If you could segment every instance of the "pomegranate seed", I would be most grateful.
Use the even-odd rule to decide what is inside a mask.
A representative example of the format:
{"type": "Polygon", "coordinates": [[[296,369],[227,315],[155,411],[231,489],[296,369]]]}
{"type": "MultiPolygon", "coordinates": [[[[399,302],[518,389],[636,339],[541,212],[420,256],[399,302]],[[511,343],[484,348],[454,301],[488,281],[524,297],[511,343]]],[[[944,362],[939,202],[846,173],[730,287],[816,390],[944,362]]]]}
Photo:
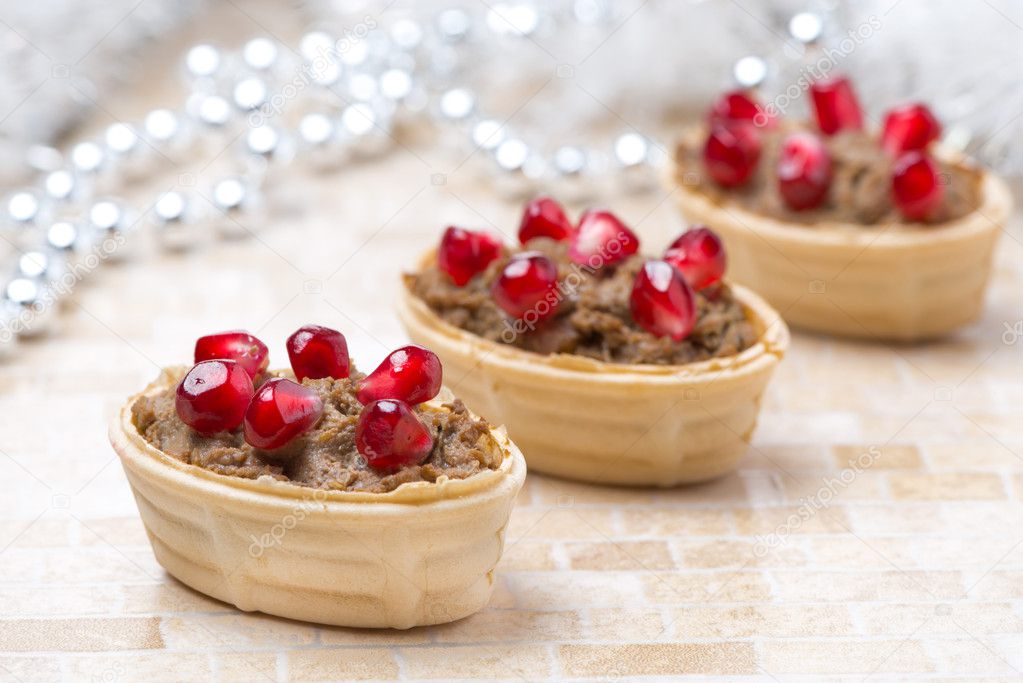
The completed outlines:
{"type": "Polygon", "coordinates": [[[908,104],[894,108],[888,112],[885,118],[882,136],[882,146],[889,155],[896,157],[906,151],[925,149],[930,143],[940,137],[942,129],[937,119],[924,104],[908,104]]]}
{"type": "Polygon", "coordinates": [[[788,136],[783,142],[777,166],[778,188],[785,204],[791,209],[797,211],[818,207],[828,194],[832,178],[832,167],[830,155],[821,139],[812,133],[798,132],[788,136]]]}
{"type": "Polygon", "coordinates": [[[286,345],[291,365],[296,377],[300,381],[306,378],[316,379],[327,378],[341,379],[349,376],[350,362],[346,339],[342,333],[332,329],[316,325],[307,325],[300,328],[288,338],[286,345]]]}
{"type": "Polygon", "coordinates": [[[759,161],[761,149],[761,143],[759,135],[755,128],[747,124],[729,124],[719,123],[712,126],[703,151],[704,168],[714,181],[725,187],[736,187],[742,185],[753,175],[759,161]]]}
{"type": "Polygon", "coordinates": [[[641,327],[648,332],[659,337],[667,336],[676,341],[680,341],[689,335],[696,321],[696,306],[693,291],[679,272],[670,264],[665,261],[653,260],[646,262],[636,277],[630,297],[630,306],[633,319],[641,327]]]}
{"type": "Polygon", "coordinates": [[[407,403],[393,399],[381,399],[366,405],[361,412],[356,427],[356,444],[358,452],[364,456],[370,466],[377,469],[392,470],[422,462],[433,449],[433,438],[430,432],[407,403]]]}
{"type": "Polygon", "coordinates": [[[816,118],[819,129],[828,136],[843,130],[863,130],[862,112],[859,103],[850,81],[844,75],[831,78],[823,78],[811,84],[810,89],[816,118]]]}
{"type": "Polygon", "coordinates": [[[712,106],[708,118],[710,124],[741,122],[751,123],[758,127],[773,128],[776,121],[754,97],[750,92],[743,90],[736,90],[721,94],[712,106]]]}
{"type": "Polygon", "coordinates": [[[316,391],[286,378],[273,378],[263,384],[252,399],[244,416],[244,437],[246,442],[255,448],[270,450],[280,448],[299,435],[313,427],[319,420],[323,412],[323,403],[316,391]]]}
{"type": "Polygon", "coordinates": [[[442,367],[440,359],[431,351],[418,345],[408,345],[394,351],[370,374],[360,382],[357,393],[358,400],[365,405],[380,399],[398,399],[414,405],[430,400],[439,393],[442,382],[442,367]]]}
{"type": "Polygon", "coordinates": [[[518,234],[518,240],[525,245],[529,240],[539,237],[546,237],[560,241],[567,240],[572,236],[573,228],[560,204],[548,197],[540,197],[533,200],[526,205],[521,221],[518,234]]]}
{"type": "Polygon", "coordinates": [[[944,193],[944,188],[940,181],[937,167],[932,160],[923,153],[918,151],[904,153],[896,162],[894,167],[892,185],[894,201],[902,215],[909,220],[924,221],[930,218],[941,204],[944,193]]]}
{"type": "Polygon", "coordinates": [[[596,268],[617,263],[636,253],[640,245],[639,238],[619,218],[609,211],[603,210],[587,210],[581,217],[568,252],[570,258],[574,263],[596,268]]]}
{"type": "Polygon", "coordinates": [[[557,291],[558,271],[556,264],[548,257],[538,252],[522,252],[514,256],[509,260],[491,286],[491,293],[496,303],[510,316],[517,319],[527,318],[531,312],[537,321],[547,318],[555,312],[560,302],[559,295],[557,291]]]}
{"type": "Polygon", "coordinates": [[[665,252],[664,260],[679,270],[690,286],[695,289],[702,289],[721,281],[726,268],[726,252],[720,237],[706,226],[694,226],[678,237],[665,252]]]}
{"type": "Polygon", "coordinates": [[[247,371],[250,377],[254,378],[267,369],[269,360],[268,349],[264,343],[254,336],[243,331],[231,331],[201,337],[196,342],[194,354],[194,362],[198,363],[202,361],[218,359],[235,361],[247,371]]]}
{"type": "Polygon", "coordinates": [[[175,406],[178,416],[185,424],[204,435],[231,430],[241,424],[254,391],[251,377],[239,363],[231,360],[206,360],[198,363],[186,374],[176,389],[175,406]]]}
{"type": "Polygon", "coordinates": [[[489,264],[501,255],[501,242],[496,238],[484,232],[466,230],[452,226],[447,228],[442,238],[438,253],[438,265],[452,280],[458,286],[463,286],[476,275],[486,269],[489,264]]]}

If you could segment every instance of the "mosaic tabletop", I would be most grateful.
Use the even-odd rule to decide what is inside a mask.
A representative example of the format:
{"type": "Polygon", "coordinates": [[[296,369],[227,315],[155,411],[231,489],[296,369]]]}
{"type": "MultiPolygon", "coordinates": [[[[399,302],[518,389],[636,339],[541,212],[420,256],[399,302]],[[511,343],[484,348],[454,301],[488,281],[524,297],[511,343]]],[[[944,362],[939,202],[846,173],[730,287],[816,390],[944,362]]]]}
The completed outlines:
{"type": "MultiPolygon", "coordinates": [[[[1001,238],[985,314],[977,324],[941,342],[906,347],[842,341],[797,332],[769,390],[752,444],[737,472],[710,483],[667,490],[592,487],[530,473],[513,513],[491,603],[482,613],[452,624],[396,632],[323,627],[238,611],[175,582],[155,562],[123,472],[106,439],[107,420],[127,396],[155,377],[160,366],[187,361],[195,336],[219,329],[246,328],[270,342],[273,357],[284,358],[283,340],[298,325],[314,321],[343,330],[360,367],[372,367],[406,337],[392,313],[400,273],[452,223],[513,233],[519,209],[491,193],[481,166],[411,139],[393,156],[330,176],[313,176],[296,167],[270,186],[267,220],[250,224],[254,236],[167,255],[142,243],[80,282],[49,336],[24,344],[0,368],[0,656],[0,681],[159,681],[170,680],[267,681],[479,679],[659,680],[685,675],[700,680],[1006,680],[1023,678],[1023,466],[1023,223],[1017,215],[1001,238]]],[[[601,196],[636,227],[649,249],[660,249],[682,226],[667,192],[601,196]]],[[[146,102],[129,99],[95,123],[136,117],[146,102]]],[[[182,166],[167,184],[203,182],[205,170],[182,166]]]]}

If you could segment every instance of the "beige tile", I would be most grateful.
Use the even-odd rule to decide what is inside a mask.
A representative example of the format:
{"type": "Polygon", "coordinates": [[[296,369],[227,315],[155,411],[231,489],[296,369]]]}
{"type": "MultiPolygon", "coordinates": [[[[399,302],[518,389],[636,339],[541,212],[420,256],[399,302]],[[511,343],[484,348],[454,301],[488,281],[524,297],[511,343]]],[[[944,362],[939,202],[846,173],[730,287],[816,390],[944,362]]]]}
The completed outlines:
{"type": "Polygon", "coordinates": [[[778,533],[785,535],[802,534],[843,533],[851,527],[843,509],[822,507],[815,505],[805,506],[786,506],[736,510],[734,514],[739,534],[762,536],[778,533]]]}
{"type": "Polygon", "coordinates": [[[521,539],[579,539],[613,537],[617,533],[613,521],[613,513],[609,510],[586,508],[531,507],[514,511],[507,531],[507,540],[509,544],[517,542],[521,539]]]}
{"type": "Polygon", "coordinates": [[[971,599],[1023,599],[1023,570],[1006,570],[998,569],[974,575],[970,575],[965,582],[968,590],[968,594],[971,599]]]}
{"type": "Polygon", "coordinates": [[[235,615],[215,616],[163,617],[161,621],[161,632],[167,648],[193,650],[210,649],[291,648],[313,644],[317,638],[314,626],[257,613],[235,615]]]}
{"type": "Polygon", "coordinates": [[[581,677],[664,676],[687,674],[730,674],[734,675],[751,674],[756,671],[752,646],[747,643],[734,643],[715,643],[633,644],[625,645],[563,645],[557,648],[563,672],[569,676],[581,677]]]}
{"type": "Polygon", "coordinates": [[[121,588],[116,586],[48,586],[44,587],[16,587],[0,588],[0,616],[27,616],[46,617],[55,616],[108,614],[118,609],[120,602],[121,588]]]}
{"type": "Polygon", "coordinates": [[[87,519],[82,523],[76,523],[79,527],[78,533],[81,545],[95,545],[104,546],[111,544],[117,547],[132,546],[138,546],[149,547],[149,541],[143,523],[139,517],[87,519]]]}
{"type": "Polygon", "coordinates": [[[951,571],[840,571],[820,572],[772,570],[775,587],[781,600],[788,602],[797,601],[828,602],[922,600],[945,600],[963,597],[964,591],[960,573],[951,571]]]}
{"type": "Polygon", "coordinates": [[[885,469],[920,469],[923,463],[919,450],[915,445],[907,444],[892,444],[881,446],[871,444],[861,445],[847,445],[834,445],[832,452],[836,467],[843,469],[847,468],[855,471],[885,469]]]}
{"type": "MultiPolygon", "coordinates": [[[[861,535],[855,536],[818,537],[807,539],[808,546],[812,557],[812,566],[821,569],[876,569],[887,570],[895,568],[904,569],[913,569],[921,566],[918,558],[924,557],[915,552],[910,542],[903,538],[881,537],[861,535]]],[[[926,561],[924,566],[931,568],[938,566],[926,561]]]]}
{"type": "Polygon", "coordinates": [[[949,520],[944,516],[941,505],[934,503],[883,505],[857,504],[846,509],[852,525],[852,530],[859,534],[920,534],[947,533],[949,520]]]}
{"type": "Polygon", "coordinates": [[[234,613],[238,610],[232,606],[210,598],[169,578],[165,583],[155,584],[131,585],[124,586],[124,612],[129,613],[166,613],[189,612],[212,613],[234,613]]]}
{"type": "Polygon", "coordinates": [[[219,673],[219,680],[223,683],[258,683],[265,681],[272,683],[276,683],[277,658],[275,653],[240,652],[226,652],[213,655],[213,666],[219,673]]]}
{"type": "Polygon", "coordinates": [[[891,473],[888,480],[893,499],[910,500],[992,500],[1005,498],[1006,494],[1001,478],[995,474],[972,473],[891,473]]]}
{"type": "Polygon", "coordinates": [[[686,607],[673,612],[675,638],[681,640],[697,638],[713,638],[718,639],[756,637],[774,637],[778,638],[832,636],[849,636],[857,633],[846,605],[816,604],[786,605],[765,605],[734,607],[686,607]]]}
{"type": "MultiPolygon", "coordinates": [[[[179,683],[183,681],[201,681],[210,680],[212,675],[209,658],[206,654],[158,652],[159,653],[126,653],[110,654],[99,657],[73,657],[70,662],[71,680],[80,681],[145,681],[145,683],[179,683]]],[[[252,683],[262,683],[265,678],[251,678],[252,683]]]]}
{"type": "Polygon", "coordinates": [[[322,625],[318,627],[321,643],[328,645],[356,645],[364,647],[379,647],[397,645],[418,645],[433,642],[432,627],[419,627],[405,630],[389,629],[367,629],[338,627],[322,625]]]}
{"type": "Polygon", "coordinates": [[[311,650],[295,650],[287,653],[287,661],[289,680],[312,683],[322,681],[353,680],[395,680],[398,675],[398,666],[391,652],[385,649],[324,648],[311,650]]]}
{"type": "Polygon", "coordinates": [[[599,486],[532,474],[530,475],[536,494],[537,506],[548,507],[554,506],[569,507],[588,505],[649,505],[656,498],[656,493],[648,489],[621,487],[599,486]]]}
{"type": "Polygon", "coordinates": [[[485,678],[534,680],[549,676],[551,669],[551,657],[544,645],[494,645],[408,648],[401,649],[400,654],[404,662],[405,675],[410,678],[435,679],[485,678]]]}
{"type": "Polygon", "coordinates": [[[1018,447],[1018,444],[1000,443],[986,436],[982,438],[968,439],[959,439],[946,443],[931,443],[926,446],[925,455],[933,470],[945,471],[970,472],[998,470],[1023,471],[1023,447],[1018,447]]]}
{"type": "Polygon", "coordinates": [[[889,673],[904,674],[918,674],[929,673],[935,670],[921,643],[913,640],[863,641],[848,640],[838,641],[768,640],[762,642],[758,649],[760,666],[771,675],[788,674],[851,674],[876,675],[889,673]]]}
{"type": "Polygon", "coordinates": [[[888,500],[888,495],[885,477],[879,472],[869,470],[859,471],[845,469],[837,471],[801,474],[798,480],[788,477],[783,480],[784,492],[788,501],[800,505],[824,505],[834,509],[834,506],[859,501],[869,501],[888,500]]]}
{"type": "Polygon", "coordinates": [[[630,570],[662,570],[675,568],[667,543],[660,541],[608,541],[589,543],[570,543],[564,546],[572,568],[582,570],[607,570],[611,571],[630,570]]]}
{"type": "Polygon", "coordinates": [[[983,603],[962,601],[956,602],[925,604],[864,604],[856,606],[867,633],[879,635],[913,635],[918,638],[930,635],[947,635],[962,636],[964,630],[972,634],[1017,633],[1023,631],[1023,619],[1016,614],[1011,603],[983,603]]]}
{"type": "MultiPolygon", "coordinates": [[[[628,572],[594,572],[562,571],[564,572],[508,573],[501,575],[513,600],[513,606],[519,609],[558,611],[589,607],[619,607],[643,603],[644,581],[638,573],[628,572]]],[[[492,598],[491,607],[498,607],[492,598]]]]}
{"type": "Polygon", "coordinates": [[[1010,680],[1020,680],[1021,675],[1018,660],[1014,666],[1013,659],[1019,657],[1021,643],[1012,643],[1011,651],[1004,650],[997,639],[988,636],[964,633],[960,630],[956,639],[947,638],[929,643],[927,649],[938,670],[949,673],[976,676],[984,674],[998,674],[1010,677],[1010,680]]]}
{"type": "Polygon", "coordinates": [[[664,572],[644,577],[649,600],[659,604],[672,604],[694,602],[750,602],[766,600],[771,596],[771,587],[763,576],[753,571],[734,572],[722,571],[711,573],[672,573],[664,572]]]}
{"type": "Polygon", "coordinates": [[[627,537],[657,537],[718,535],[730,533],[732,526],[732,516],[730,512],[716,509],[656,508],[652,509],[623,509],[620,513],[623,534],[627,537]]]}
{"type": "Polygon", "coordinates": [[[568,641],[580,639],[582,631],[582,622],[579,614],[573,611],[553,612],[522,610],[500,610],[488,609],[464,619],[448,624],[436,626],[431,629],[436,642],[461,644],[522,641],[535,642],[568,641]]]}
{"type": "Polygon", "coordinates": [[[160,632],[158,618],[111,618],[107,619],[81,618],[77,619],[20,619],[4,621],[0,634],[0,651],[17,652],[50,651],[58,650],[78,652],[83,651],[126,650],[162,648],[164,644],[160,632]]]}
{"type": "Polygon", "coordinates": [[[37,519],[0,520],[0,548],[30,548],[63,547],[70,545],[71,537],[69,523],[63,519],[49,519],[45,517],[37,519]]]}
{"type": "Polygon", "coordinates": [[[586,610],[587,634],[592,639],[614,643],[662,640],[666,634],[666,626],[659,610],[637,606],[636,607],[592,609],[586,610]]]}
{"type": "Polygon", "coordinates": [[[34,657],[15,657],[0,655],[0,683],[22,683],[29,681],[36,683],[56,683],[62,680],[60,662],[56,656],[34,657]]]}
{"type": "Polygon", "coordinates": [[[557,568],[550,543],[546,541],[539,541],[523,538],[516,541],[506,543],[503,555],[498,565],[498,572],[507,571],[524,571],[551,570],[557,568]]]}
{"type": "Polygon", "coordinates": [[[684,567],[693,568],[735,568],[759,566],[793,567],[806,565],[806,553],[796,546],[791,538],[773,547],[762,546],[752,539],[748,540],[690,538],[673,540],[671,544],[678,562],[684,567]]]}

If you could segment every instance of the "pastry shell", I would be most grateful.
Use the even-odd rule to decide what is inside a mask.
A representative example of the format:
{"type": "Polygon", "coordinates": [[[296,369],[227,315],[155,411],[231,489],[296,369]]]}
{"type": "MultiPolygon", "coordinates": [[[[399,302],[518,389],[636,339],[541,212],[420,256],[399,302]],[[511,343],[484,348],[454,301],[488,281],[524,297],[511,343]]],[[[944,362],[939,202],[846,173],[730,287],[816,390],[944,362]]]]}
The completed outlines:
{"type": "MultiPolygon", "coordinates": [[[[256,611],[299,620],[343,626],[405,628],[454,621],[484,608],[492,593],[495,567],[501,555],[505,531],[516,494],[523,484],[526,467],[521,453],[500,427],[491,431],[492,442],[504,455],[501,467],[458,480],[407,483],[388,493],[325,491],[265,478],[255,480],[226,476],[179,461],[150,445],[138,432],[131,420],[132,397],[113,418],[109,436],[124,468],[157,560],[171,575],[196,590],[247,611],[256,611]]],[[[151,394],[175,385],[183,369],[168,369],[142,393],[151,394]]],[[[426,406],[443,411],[437,398],[426,406]]]]}
{"type": "MultiPolygon", "coordinates": [[[[686,183],[682,170],[673,166],[668,179],[685,220],[692,224],[705,224],[719,233],[727,245],[730,277],[756,290],[795,327],[858,338],[909,342],[940,337],[980,317],[997,238],[1007,222],[1013,204],[1007,184],[989,172],[983,172],[980,181],[981,207],[964,217],[939,225],[904,224],[867,226],[837,222],[820,222],[812,225],[796,224],[751,212],[737,205],[719,204],[692,183],[686,183]]],[[[948,162],[963,163],[960,157],[940,149],[938,154],[948,162]]]]}
{"type": "MultiPolygon", "coordinates": [[[[734,469],[747,448],[756,423],[764,389],[789,343],[788,329],[776,312],[747,288],[732,287],[760,334],[757,344],[734,356],[675,366],[613,364],[567,354],[541,355],[487,340],[445,322],[411,291],[406,277],[397,311],[411,339],[435,351],[443,361],[446,382],[478,413],[503,424],[524,452],[531,470],[591,483],[664,487],[716,478],[734,469]]],[[[432,252],[421,261],[423,267],[433,264],[432,252]]]]}

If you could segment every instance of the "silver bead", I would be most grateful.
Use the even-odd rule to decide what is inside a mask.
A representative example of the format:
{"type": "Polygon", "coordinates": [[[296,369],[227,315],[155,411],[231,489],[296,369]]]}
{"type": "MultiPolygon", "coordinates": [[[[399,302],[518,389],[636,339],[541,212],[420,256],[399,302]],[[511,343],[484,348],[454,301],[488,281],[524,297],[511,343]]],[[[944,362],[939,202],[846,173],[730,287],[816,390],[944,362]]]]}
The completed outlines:
{"type": "Polygon", "coordinates": [[[493,4],[487,13],[486,20],[488,28],[494,33],[500,35],[530,36],[538,29],[540,17],[536,9],[530,5],[523,3],[516,4],[506,3],[493,4]]]}
{"type": "Polygon", "coordinates": [[[6,300],[5,296],[0,296],[0,359],[8,358],[12,355],[17,343],[17,335],[21,327],[18,315],[18,307],[12,303],[6,300]]]}
{"type": "Polygon", "coordinates": [[[77,226],[73,223],[65,221],[59,221],[50,225],[47,230],[45,239],[47,247],[51,250],[57,253],[69,254],[75,252],[78,248],[80,235],[77,226]]]}
{"type": "Polygon", "coordinates": [[[450,42],[460,42],[465,39],[469,32],[471,27],[471,17],[464,9],[456,8],[452,8],[441,12],[438,16],[436,22],[438,31],[443,40],[450,42]]]}
{"type": "Polygon", "coordinates": [[[41,205],[38,197],[34,192],[26,191],[20,191],[10,196],[7,202],[6,213],[10,221],[19,226],[32,225],[38,223],[41,217],[41,205]]]}
{"type": "Polygon", "coordinates": [[[218,71],[222,62],[220,53],[215,47],[205,44],[200,44],[191,48],[186,55],[185,62],[186,75],[194,79],[205,79],[212,78],[218,71]]]}
{"type": "Polygon", "coordinates": [[[317,60],[327,59],[333,62],[336,55],[336,43],[334,37],[323,31],[313,31],[305,34],[301,39],[299,46],[299,51],[304,59],[309,63],[313,63],[317,60]]]}
{"type": "Polygon", "coordinates": [[[105,155],[102,148],[97,144],[91,141],[87,141],[76,144],[72,149],[70,156],[71,164],[75,171],[79,174],[88,176],[98,174],[102,169],[105,162],[105,155]]]}
{"type": "Polygon", "coordinates": [[[148,113],[144,120],[143,127],[145,135],[153,147],[164,153],[182,152],[187,146],[186,132],[178,115],[173,111],[166,109],[157,109],[148,113]]]}
{"type": "Polygon", "coordinates": [[[285,163],[291,159],[293,150],[288,140],[284,138],[280,130],[274,126],[268,125],[260,125],[250,129],[245,137],[245,148],[247,153],[260,161],[255,170],[262,168],[268,163],[285,163]]]}
{"type": "Polygon", "coordinates": [[[40,251],[29,251],[22,254],[18,259],[17,276],[49,282],[59,280],[66,270],[66,258],[40,251]]]}
{"type": "Polygon", "coordinates": [[[332,119],[324,114],[316,113],[311,113],[302,117],[297,128],[298,144],[302,152],[301,158],[317,169],[324,170],[335,168],[345,161],[349,156],[347,150],[340,144],[337,127],[332,119]]]}
{"type": "Polygon", "coordinates": [[[35,171],[46,173],[56,170],[63,164],[63,156],[60,151],[53,147],[45,145],[40,145],[36,144],[29,147],[26,156],[26,160],[29,166],[35,171]]]}
{"type": "Polygon", "coordinates": [[[118,203],[112,200],[101,200],[94,203],[89,209],[87,224],[87,240],[91,248],[100,250],[109,258],[120,260],[124,259],[127,254],[125,248],[132,229],[132,224],[123,207],[118,203]]]}
{"type": "Polygon", "coordinates": [[[552,159],[552,168],[554,175],[554,182],[558,189],[557,195],[573,200],[583,199],[588,193],[588,161],[586,152],[578,147],[570,146],[561,146],[555,152],[552,159]]]}
{"type": "Polygon", "coordinates": [[[480,121],[473,126],[471,133],[472,142],[477,147],[484,150],[491,151],[495,149],[503,142],[507,139],[507,132],[505,126],[499,121],[492,119],[486,119],[480,121]]]}
{"type": "Polygon", "coordinates": [[[257,71],[271,71],[278,62],[280,52],[276,41],[261,37],[252,39],[245,44],[242,53],[243,61],[248,67],[257,71]]]}
{"type": "Polygon", "coordinates": [[[352,75],[348,80],[348,89],[352,97],[356,100],[366,102],[371,102],[376,99],[379,91],[378,80],[373,76],[366,73],[358,73],[352,75]]]}
{"type": "Polygon", "coordinates": [[[104,139],[108,149],[116,156],[124,157],[135,151],[141,143],[139,136],[131,126],[123,123],[116,123],[109,126],[104,133],[104,139]]]}
{"type": "Polygon", "coordinates": [[[755,88],[760,86],[766,78],[768,72],[768,68],[765,60],[759,57],[750,55],[743,57],[736,62],[733,68],[733,76],[737,84],[742,88],[755,88]]]}
{"type": "Polygon", "coordinates": [[[48,288],[40,281],[34,278],[16,277],[6,284],[0,297],[0,307],[12,312],[16,317],[15,328],[18,336],[25,337],[36,336],[45,332],[52,318],[56,302],[48,288]]]}
{"type": "Polygon", "coordinates": [[[659,157],[646,137],[633,132],[620,135],[615,141],[613,149],[613,157],[615,169],[620,175],[622,181],[629,187],[634,189],[649,188],[656,179],[652,168],[656,163],[659,157]]]}
{"type": "Polygon", "coordinates": [[[572,5],[573,15],[578,22],[585,25],[593,25],[608,21],[614,17],[614,13],[607,0],[575,0],[572,5]]]}
{"type": "Polygon", "coordinates": [[[203,127],[214,130],[222,129],[231,119],[232,111],[230,103],[224,98],[218,95],[195,94],[189,101],[188,108],[191,114],[203,127]]]}
{"type": "Polygon", "coordinates": [[[76,180],[73,174],[66,170],[62,169],[53,171],[46,176],[43,183],[45,196],[49,199],[56,202],[66,202],[76,198],[77,190],[78,189],[76,180]]]}
{"type": "Polygon", "coordinates": [[[447,91],[441,96],[439,104],[439,114],[444,121],[458,123],[466,121],[475,111],[476,100],[472,92],[465,88],[456,88],[447,91]]]}
{"type": "Polygon", "coordinates": [[[236,106],[241,110],[245,112],[250,112],[258,109],[264,105],[267,101],[268,93],[267,88],[263,80],[257,77],[249,77],[243,79],[236,83],[233,92],[233,100],[236,106]]]}
{"type": "Polygon", "coordinates": [[[381,117],[373,107],[365,103],[356,103],[345,108],[340,117],[341,133],[345,141],[351,143],[353,150],[362,155],[371,155],[379,153],[390,145],[390,121],[381,117]]]}
{"type": "Polygon", "coordinates": [[[217,213],[216,219],[218,231],[226,238],[235,239],[245,237],[258,230],[262,223],[261,200],[258,193],[248,181],[240,176],[233,176],[218,181],[212,188],[211,202],[217,213]]]}
{"type": "Polygon", "coordinates": [[[411,51],[418,47],[422,41],[423,33],[421,26],[416,22],[410,19],[401,19],[393,23],[390,29],[390,37],[395,46],[404,51],[411,51]]]}
{"type": "Polygon", "coordinates": [[[151,217],[157,238],[163,247],[173,250],[181,250],[195,246],[195,216],[188,195],[175,191],[169,191],[159,195],[152,208],[151,217]]]}
{"type": "Polygon", "coordinates": [[[379,90],[382,95],[388,99],[397,102],[401,102],[411,93],[413,86],[413,82],[411,74],[403,69],[393,68],[387,70],[381,74],[379,81],[379,90]]]}
{"type": "Polygon", "coordinates": [[[790,20],[788,26],[789,34],[798,41],[805,45],[816,43],[821,37],[823,30],[823,21],[820,16],[811,12],[801,12],[793,16],[790,20]]]}
{"type": "Polygon", "coordinates": [[[493,151],[493,157],[497,172],[495,176],[496,189],[502,194],[509,197],[519,197],[532,193],[538,179],[542,176],[544,171],[542,160],[535,156],[526,144],[521,140],[513,138],[502,142],[493,151]]]}

